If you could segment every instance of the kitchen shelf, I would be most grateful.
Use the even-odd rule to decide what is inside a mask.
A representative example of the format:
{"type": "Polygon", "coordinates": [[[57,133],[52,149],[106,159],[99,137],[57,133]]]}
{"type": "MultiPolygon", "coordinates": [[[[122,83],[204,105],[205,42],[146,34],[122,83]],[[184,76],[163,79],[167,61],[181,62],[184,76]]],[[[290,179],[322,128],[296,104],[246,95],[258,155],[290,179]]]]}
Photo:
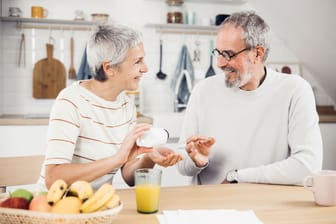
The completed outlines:
{"type": "Polygon", "coordinates": [[[49,19],[29,18],[13,17],[0,17],[0,21],[3,22],[15,22],[17,26],[17,28],[26,28],[45,29],[49,29],[70,30],[91,30],[93,26],[100,24],[102,24],[102,22],[87,21],[77,20],[71,20],[49,19]]]}
{"type": "MultiPolygon", "coordinates": [[[[202,3],[207,4],[211,3],[224,4],[243,4],[247,2],[247,0],[184,0],[184,3],[202,3]]],[[[146,0],[149,1],[160,1],[165,2],[165,0],[146,0]]]]}
{"type": "Polygon", "coordinates": [[[207,26],[197,25],[179,24],[146,24],[145,27],[150,28],[155,28],[157,32],[161,33],[176,34],[184,34],[203,35],[216,35],[218,30],[218,26],[207,26]]]}

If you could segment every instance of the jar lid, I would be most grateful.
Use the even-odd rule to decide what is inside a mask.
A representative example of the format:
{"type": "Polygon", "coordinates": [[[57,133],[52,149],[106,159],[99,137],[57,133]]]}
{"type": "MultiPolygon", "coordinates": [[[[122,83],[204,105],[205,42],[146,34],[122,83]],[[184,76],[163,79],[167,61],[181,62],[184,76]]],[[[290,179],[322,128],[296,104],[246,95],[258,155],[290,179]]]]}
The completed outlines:
{"type": "Polygon", "coordinates": [[[170,6],[174,6],[175,5],[179,6],[183,4],[185,2],[182,0],[166,0],[166,3],[170,6]]]}

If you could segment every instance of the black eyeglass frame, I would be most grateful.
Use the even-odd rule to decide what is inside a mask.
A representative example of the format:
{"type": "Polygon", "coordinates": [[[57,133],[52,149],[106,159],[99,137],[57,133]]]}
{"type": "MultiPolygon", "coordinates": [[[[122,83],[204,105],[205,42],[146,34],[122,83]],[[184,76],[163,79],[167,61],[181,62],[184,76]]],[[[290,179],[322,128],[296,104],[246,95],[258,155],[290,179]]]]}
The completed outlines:
{"type": "Polygon", "coordinates": [[[227,61],[229,61],[236,56],[237,56],[241,53],[247,50],[251,50],[253,48],[249,47],[247,47],[235,53],[231,54],[230,55],[229,51],[221,51],[216,48],[212,50],[212,53],[213,55],[218,57],[220,55],[227,61]]]}

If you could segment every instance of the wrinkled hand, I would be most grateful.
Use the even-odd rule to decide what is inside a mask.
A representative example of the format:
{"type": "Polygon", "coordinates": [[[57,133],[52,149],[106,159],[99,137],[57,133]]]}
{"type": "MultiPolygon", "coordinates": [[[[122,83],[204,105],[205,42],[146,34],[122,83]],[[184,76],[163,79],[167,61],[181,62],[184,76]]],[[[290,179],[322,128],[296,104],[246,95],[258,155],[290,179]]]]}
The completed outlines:
{"type": "Polygon", "coordinates": [[[187,141],[186,150],[189,156],[194,162],[198,167],[202,167],[206,165],[208,163],[209,159],[210,152],[211,146],[215,143],[215,139],[211,137],[196,135],[187,139],[187,141]]]}
{"type": "Polygon", "coordinates": [[[136,124],[134,128],[130,131],[124,139],[117,153],[118,153],[122,160],[125,161],[134,159],[139,155],[145,153],[152,152],[154,148],[149,148],[139,147],[136,145],[136,141],[143,133],[147,131],[152,127],[150,124],[142,123],[140,124],[136,124]]]}
{"type": "Polygon", "coordinates": [[[168,148],[164,147],[157,147],[159,148],[155,148],[152,152],[148,154],[148,157],[155,163],[161,166],[166,167],[174,165],[179,161],[183,159],[182,155],[168,148]]]}

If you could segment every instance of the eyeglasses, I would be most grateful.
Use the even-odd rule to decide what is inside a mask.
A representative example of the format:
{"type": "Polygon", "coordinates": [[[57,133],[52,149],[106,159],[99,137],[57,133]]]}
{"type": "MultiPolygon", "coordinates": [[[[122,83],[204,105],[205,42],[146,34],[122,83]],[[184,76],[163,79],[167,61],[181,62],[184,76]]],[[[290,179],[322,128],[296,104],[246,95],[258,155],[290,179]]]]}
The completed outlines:
{"type": "Polygon", "coordinates": [[[224,51],[226,50],[222,51],[218,50],[217,48],[213,49],[212,54],[217,57],[220,55],[227,61],[229,61],[234,57],[247,50],[249,50],[252,48],[248,47],[246,48],[245,48],[235,53],[231,51],[224,51]]]}

